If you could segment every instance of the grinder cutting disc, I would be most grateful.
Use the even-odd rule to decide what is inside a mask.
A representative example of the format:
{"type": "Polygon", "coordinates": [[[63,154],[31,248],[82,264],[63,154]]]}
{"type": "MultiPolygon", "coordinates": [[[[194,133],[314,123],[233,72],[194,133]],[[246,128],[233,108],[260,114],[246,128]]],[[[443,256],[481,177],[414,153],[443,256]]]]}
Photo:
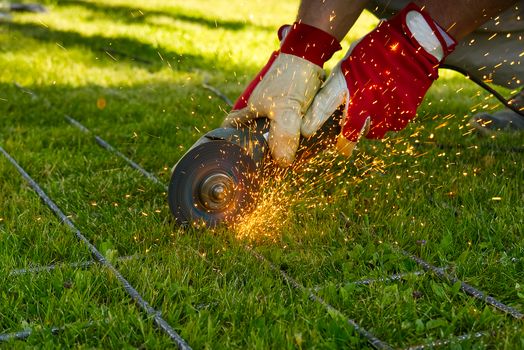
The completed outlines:
{"type": "MultiPolygon", "coordinates": [[[[237,128],[227,127],[212,130],[198,140],[174,167],[168,191],[168,200],[171,211],[179,224],[197,223],[202,221],[208,226],[213,227],[221,223],[231,223],[243,214],[250,212],[254,205],[260,185],[260,179],[269,153],[266,139],[269,128],[269,119],[260,117],[250,125],[244,125],[237,128]]],[[[340,131],[341,110],[337,110],[312,137],[301,139],[296,162],[306,160],[320,150],[332,145],[340,131]]]]}
{"type": "Polygon", "coordinates": [[[246,146],[258,141],[257,137],[239,130],[227,128],[213,130],[201,138],[180,160],[174,167],[168,193],[168,201],[172,212],[178,224],[197,223],[202,220],[208,226],[213,227],[220,223],[233,221],[245,210],[249,210],[254,202],[254,197],[258,191],[259,183],[259,172],[264,152],[264,146],[258,147],[256,151],[259,155],[254,156],[246,146]]]}

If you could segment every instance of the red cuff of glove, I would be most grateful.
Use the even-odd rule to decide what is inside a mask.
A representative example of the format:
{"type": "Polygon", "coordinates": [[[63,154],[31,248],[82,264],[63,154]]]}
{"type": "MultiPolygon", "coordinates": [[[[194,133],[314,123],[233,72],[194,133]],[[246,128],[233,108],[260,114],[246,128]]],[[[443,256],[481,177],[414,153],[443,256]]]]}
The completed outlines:
{"type": "Polygon", "coordinates": [[[331,58],[335,52],[341,49],[340,44],[336,38],[324,31],[315,27],[302,23],[295,22],[285,34],[286,26],[279,28],[279,37],[285,37],[281,47],[280,52],[293,55],[307,60],[323,68],[323,64],[331,58]]]}
{"type": "Polygon", "coordinates": [[[272,65],[279,53],[279,51],[274,51],[270,57],[270,58],[266,64],[262,69],[249,84],[246,88],[242,94],[236,101],[232,109],[233,110],[239,110],[246,107],[248,103],[248,100],[254,90],[258,84],[263,78],[272,65]]]}
{"type": "Polygon", "coordinates": [[[238,110],[246,107],[250,96],[258,84],[264,77],[267,72],[271,67],[280,52],[297,56],[307,60],[312,63],[322,67],[325,62],[330,59],[335,52],[341,49],[340,44],[336,38],[318,28],[302,23],[295,23],[292,25],[284,25],[278,31],[278,36],[281,42],[281,50],[273,52],[268,62],[250,83],[234,104],[233,110],[238,110]]]}

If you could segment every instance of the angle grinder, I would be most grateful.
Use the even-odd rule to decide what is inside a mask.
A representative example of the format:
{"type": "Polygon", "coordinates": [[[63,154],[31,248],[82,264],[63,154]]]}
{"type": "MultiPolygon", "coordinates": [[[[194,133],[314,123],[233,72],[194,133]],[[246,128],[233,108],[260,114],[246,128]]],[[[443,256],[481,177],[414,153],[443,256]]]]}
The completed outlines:
{"type": "MultiPolygon", "coordinates": [[[[276,167],[269,154],[267,139],[269,128],[269,118],[258,118],[250,125],[243,125],[237,128],[231,127],[224,127],[212,130],[200,138],[180,159],[173,169],[168,191],[168,200],[170,208],[178,224],[197,224],[203,222],[210,228],[222,223],[231,223],[253,210],[263,177],[264,169],[276,167]]],[[[301,139],[296,158],[295,163],[304,161],[314,155],[319,151],[333,145],[340,130],[341,110],[337,110],[312,137],[301,139]]]]}

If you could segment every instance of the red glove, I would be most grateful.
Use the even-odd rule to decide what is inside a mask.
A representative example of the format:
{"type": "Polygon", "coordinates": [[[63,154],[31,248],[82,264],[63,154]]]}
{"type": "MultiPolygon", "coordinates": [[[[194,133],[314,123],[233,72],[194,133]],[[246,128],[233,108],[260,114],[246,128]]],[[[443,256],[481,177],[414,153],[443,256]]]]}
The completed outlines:
{"type": "Polygon", "coordinates": [[[279,51],[275,51],[266,65],[248,86],[236,102],[233,109],[223,122],[223,126],[236,126],[247,123],[251,120],[262,117],[268,117],[271,121],[270,132],[268,141],[273,158],[281,165],[288,165],[293,161],[299,142],[301,120],[314,97],[320,87],[324,77],[323,65],[340,47],[338,41],[329,34],[317,28],[301,23],[296,23],[291,26],[287,25],[280,28],[279,35],[281,42],[281,47],[279,51]]]}
{"type": "Polygon", "coordinates": [[[340,136],[337,145],[345,153],[350,153],[361,135],[374,139],[383,138],[386,132],[402,130],[415,115],[416,111],[432,82],[438,78],[438,65],[453,49],[456,44],[455,40],[434,22],[429,15],[411,2],[394,17],[379,24],[377,28],[352,46],[345,57],[335,68],[325,85],[315,98],[303,121],[302,132],[304,136],[311,136],[340,105],[345,104],[345,110],[342,129],[343,140],[340,136]]]}

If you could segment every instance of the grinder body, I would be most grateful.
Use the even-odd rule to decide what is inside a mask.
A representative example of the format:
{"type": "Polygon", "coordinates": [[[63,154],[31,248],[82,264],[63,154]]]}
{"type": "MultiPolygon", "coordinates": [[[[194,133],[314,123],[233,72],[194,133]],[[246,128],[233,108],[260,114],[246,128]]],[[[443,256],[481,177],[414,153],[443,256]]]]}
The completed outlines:
{"type": "MultiPolygon", "coordinates": [[[[258,118],[253,123],[236,128],[228,127],[215,129],[202,136],[184,155],[174,167],[168,191],[168,200],[170,208],[178,224],[197,224],[203,222],[211,228],[221,223],[230,223],[252,210],[256,200],[265,167],[274,165],[269,155],[267,139],[270,121],[266,118],[258,118]]],[[[341,112],[337,110],[312,137],[301,139],[295,162],[302,161],[333,144],[341,130],[339,124],[341,112]]]]}

